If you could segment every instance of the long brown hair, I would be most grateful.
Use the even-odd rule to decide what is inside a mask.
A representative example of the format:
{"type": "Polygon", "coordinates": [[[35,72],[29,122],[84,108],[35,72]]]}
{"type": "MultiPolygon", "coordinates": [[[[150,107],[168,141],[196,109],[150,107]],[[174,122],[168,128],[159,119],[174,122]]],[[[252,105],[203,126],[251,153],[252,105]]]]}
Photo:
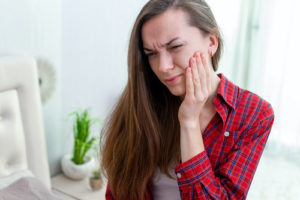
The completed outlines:
{"type": "Polygon", "coordinates": [[[142,9],[137,18],[131,34],[128,52],[128,82],[119,100],[102,131],[101,138],[102,143],[101,148],[102,155],[101,166],[109,182],[109,186],[116,199],[143,199],[144,193],[148,184],[152,177],[156,168],[159,167],[161,171],[171,177],[168,171],[169,166],[180,160],[180,130],[178,118],[178,111],[181,101],[179,97],[172,95],[164,85],[159,80],[152,71],[147,59],[143,51],[141,32],[143,24],[155,16],[159,15],[169,9],[181,9],[189,14],[189,21],[191,26],[197,27],[206,33],[215,33],[218,37],[219,43],[219,47],[212,59],[214,69],[216,71],[222,48],[222,40],[212,12],[204,0],[150,0],[142,9]]]}

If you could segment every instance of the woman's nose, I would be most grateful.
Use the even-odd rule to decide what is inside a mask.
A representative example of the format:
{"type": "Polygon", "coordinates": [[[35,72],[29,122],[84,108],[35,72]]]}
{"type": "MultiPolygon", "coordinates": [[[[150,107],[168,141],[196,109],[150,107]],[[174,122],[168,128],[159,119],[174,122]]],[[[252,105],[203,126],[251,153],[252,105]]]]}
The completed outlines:
{"type": "Polygon", "coordinates": [[[160,54],[159,61],[159,70],[162,72],[167,72],[174,67],[173,63],[173,59],[171,55],[168,53],[162,53],[164,54],[160,54]]]}

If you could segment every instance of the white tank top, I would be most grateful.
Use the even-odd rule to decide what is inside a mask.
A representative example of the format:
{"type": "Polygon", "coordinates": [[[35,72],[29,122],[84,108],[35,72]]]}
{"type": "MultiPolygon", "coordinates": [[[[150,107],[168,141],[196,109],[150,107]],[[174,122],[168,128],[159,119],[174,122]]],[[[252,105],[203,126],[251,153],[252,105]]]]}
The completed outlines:
{"type": "Polygon", "coordinates": [[[170,175],[174,178],[170,179],[166,174],[160,172],[159,168],[157,168],[154,175],[152,180],[153,188],[154,200],[181,200],[179,189],[175,172],[173,168],[170,168],[169,171],[170,175]]]}

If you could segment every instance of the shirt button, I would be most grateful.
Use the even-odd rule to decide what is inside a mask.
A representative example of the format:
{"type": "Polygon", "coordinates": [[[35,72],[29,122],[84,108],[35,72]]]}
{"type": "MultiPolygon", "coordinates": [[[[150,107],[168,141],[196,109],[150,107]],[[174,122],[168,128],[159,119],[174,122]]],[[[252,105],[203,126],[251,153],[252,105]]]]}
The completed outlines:
{"type": "Polygon", "coordinates": [[[181,174],[179,173],[177,173],[177,177],[180,178],[181,178],[181,174]]]}
{"type": "Polygon", "coordinates": [[[228,137],[229,136],[229,132],[226,131],[224,134],[225,137],[228,137]]]}

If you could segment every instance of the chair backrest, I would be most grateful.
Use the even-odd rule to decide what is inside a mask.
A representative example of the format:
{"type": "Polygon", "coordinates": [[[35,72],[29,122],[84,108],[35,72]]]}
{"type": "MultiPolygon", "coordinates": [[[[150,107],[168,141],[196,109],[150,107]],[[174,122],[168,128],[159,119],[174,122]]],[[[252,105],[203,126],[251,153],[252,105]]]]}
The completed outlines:
{"type": "Polygon", "coordinates": [[[33,58],[21,57],[2,57],[0,60],[0,176],[4,176],[9,175],[19,170],[24,170],[28,169],[50,189],[50,176],[46,148],[45,136],[41,102],[39,91],[38,79],[36,63],[33,58]]]}

